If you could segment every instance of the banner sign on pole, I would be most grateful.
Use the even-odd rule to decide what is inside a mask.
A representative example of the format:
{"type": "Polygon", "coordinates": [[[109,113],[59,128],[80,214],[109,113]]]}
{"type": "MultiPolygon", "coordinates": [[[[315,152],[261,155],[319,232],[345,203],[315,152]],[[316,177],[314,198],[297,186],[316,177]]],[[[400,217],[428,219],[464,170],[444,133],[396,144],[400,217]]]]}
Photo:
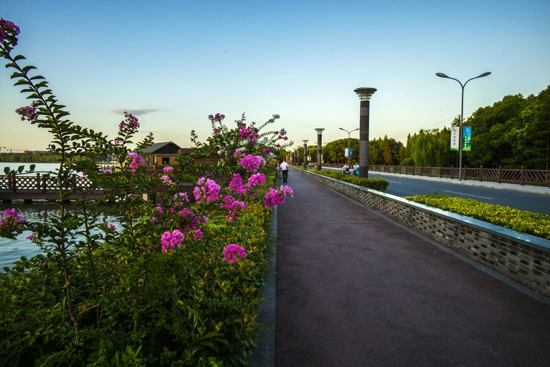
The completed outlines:
{"type": "Polygon", "coordinates": [[[459,127],[451,127],[451,135],[450,150],[453,151],[458,151],[459,149],[459,127]]]}
{"type": "Polygon", "coordinates": [[[463,151],[471,151],[472,128],[471,126],[470,126],[463,126],[463,151]]]}
{"type": "Polygon", "coordinates": [[[349,150],[349,157],[353,157],[353,150],[351,147],[349,150]]]}

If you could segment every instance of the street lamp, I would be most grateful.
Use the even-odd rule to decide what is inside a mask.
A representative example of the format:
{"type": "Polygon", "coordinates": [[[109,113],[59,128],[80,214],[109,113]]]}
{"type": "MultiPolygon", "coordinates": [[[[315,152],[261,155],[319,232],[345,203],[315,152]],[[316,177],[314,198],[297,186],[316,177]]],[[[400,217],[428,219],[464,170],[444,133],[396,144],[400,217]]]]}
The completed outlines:
{"type": "Polygon", "coordinates": [[[360,125],[359,164],[359,177],[368,178],[369,137],[369,122],[370,100],[371,96],[378,90],[374,88],[358,88],[353,91],[360,97],[360,125]]]}
{"type": "Polygon", "coordinates": [[[322,132],[326,129],[322,128],[316,128],[317,136],[317,170],[319,171],[321,170],[322,144],[322,132]]]}
{"type": "Polygon", "coordinates": [[[339,129],[347,132],[348,134],[348,145],[347,143],[348,151],[348,156],[347,154],[348,162],[348,167],[350,163],[349,161],[350,155],[350,153],[349,155],[350,149],[350,136],[351,132],[359,130],[359,128],[357,128],[353,130],[349,131],[340,127],[339,129]]]}
{"type": "Polygon", "coordinates": [[[303,140],[304,146],[304,168],[307,168],[307,144],[308,140],[303,140]]]}
{"type": "Polygon", "coordinates": [[[460,123],[459,130],[459,180],[462,180],[462,163],[463,141],[462,131],[463,127],[463,116],[464,94],[464,88],[468,82],[474,79],[485,77],[491,74],[491,72],[486,72],[476,77],[472,78],[468,80],[463,84],[457,79],[450,77],[443,73],[436,73],[435,75],[439,77],[444,78],[451,79],[457,81],[460,85],[462,90],[461,105],[460,123]]]}

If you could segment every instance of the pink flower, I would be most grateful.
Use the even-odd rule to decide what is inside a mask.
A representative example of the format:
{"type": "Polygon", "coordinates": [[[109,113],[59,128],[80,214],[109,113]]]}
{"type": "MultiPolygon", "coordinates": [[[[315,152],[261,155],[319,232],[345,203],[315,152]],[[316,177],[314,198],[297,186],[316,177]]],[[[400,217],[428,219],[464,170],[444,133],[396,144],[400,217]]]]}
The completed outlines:
{"type": "Polygon", "coordinates": [[[181,245],[184,239],[184,235],[177,229],[171,232],[167,231],[162,235],[161,240],[162,250],[165,252],[172,252],[177,245],[178,249],[181,245]]]}
{"type": "Polygon", "coordinates": [[[241,257],[241,258],[245,258],[247,255],[245,249],[235,244],[226,245],[223,251],[224,258],[223,260],[232,264],[237,260],[237,255],[241,257]]]}
{"type": "Polygon", "coordinates": [[[13,22],[0,18],[0,43],[4,43],[5,41],[9,41],[6,43],[13,46],[17,45],[17,40],[16,36],[20,33],[20,29],[13,22]]]}
{"type": "Polygon", "coordinates": [[[132,162],[130,162],[129,167],[130,168],[132,173],[135,173],[140,165],[143,165],[144,161],[142,157],[136,153],[132,152],[129,152],[128,155],[131,159],[132,157],[132,162]]]}
{"type": "Polygon", "coordinates": [[[204,236],[201,230],[199,229],[197,229],[197,230],[193,232],[193,238],[196,242],[197,239],[203,239],[204,237],[204,236]]]}
{"type": "Polygon", "coordinates": [[[125,111],[124,114],[126,119],[119,124],[119,131],[127,133],[132,134],[136,132],[140,126],[136,117],[131,114],[130,114],[125,111]]]}
{"type": "Polygon", "coordinates": [[[266,163],[264,158],[260,156],[246,155],[245,154],[243,158],[242,159],[238,164],[242,167],[248,172],[257,172],[257,170],[263,165],[264,167],[266,163]]]}
{"type": "Polygon", "coordinates": [[[261,173],[257,173],[250,176],[246,185],[247,187],[260,186],[265,184],[266,182],[265,175],[261,173]]]}
{"type": "Polygon", "coordinates": [[[218,194],[221,188],[217,185],[215,181],[201,177],[197,182],[197,186],[195,187],[193,192],[197,203],[200,203],[201,201],[205,201],[208,203],[218,200],[218,194]]]}
{"type": "Polygon", "coordinates": [[[243,181],[241,176],[239,173],[235,173],[228,187],[229,191],[232,191],[240,195],[244,194],[246,192],[246,188],[243,185],[243,181]]]}
{"type": "Polygon", "coordinates": [[[110,223],[109,226],[112,230],[116,230],[116,226],[114,224],[110,223]]]}
{"type": "Polygon", "coordinates": [[[21,116],[21,120],[23,121],[25,120],[32,121],[36,120],[37,115],[35,114],[37,113],[36,109],[36,105],[32,104],[34,105],[22,107],[17,109],[16,110],[15,112],[21,116]]]}
{"type": "Polygon", "coordinates": [[[0,237],[6,237],[11,236],[15,233],[18,234],[22,233],[24,228],[23,224],[26,222],[26,217],[20,216],[15,208],[11,208],[13,209],[3,210],[2,214],[4,218],[0,222],[0,237]]]}
{"type": "Polygon", "coordinates": [[[221,208],[225,208],[229,212],[227,216],[229,222],[233,222],[234,218],[238,218],[237,215],[239,209],[248,209],[248,207],[244,202],[238,201],[233,197],[229,195],[227,195],[224,199],[224,203],[219,205],[221,208]]]}
{"type": "Polygon", "coordinates": [[[171,166],[165,166],[163,169],[163,170],[165,173],[169,173],[173,171],[171,170],[173,170],[171,166]]]}
{"type": "Polygon", "coordinates": [[[274,188],[269,188],[269,192],[265,194],[264,199],[264,203],[267,209],[273,209],[275,206],[283,204],[287,195],[293,196],[293,190],[288,186],[281,186],[279,190],[275,190],[274,188]]]}

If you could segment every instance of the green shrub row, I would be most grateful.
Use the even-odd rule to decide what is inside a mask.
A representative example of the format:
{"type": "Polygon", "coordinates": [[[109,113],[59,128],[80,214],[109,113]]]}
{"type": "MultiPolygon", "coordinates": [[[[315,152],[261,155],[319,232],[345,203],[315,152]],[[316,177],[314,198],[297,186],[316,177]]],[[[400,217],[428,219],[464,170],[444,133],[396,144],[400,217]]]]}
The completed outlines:
{"type": "Polygon", "coordinates": [[[342,181],[348,182],[356,185],[375,190],[380,191],[385,191],[389,184],[389,181],[381,178],[361,178],[357,176],[342,173],[337,171],[331,170],[323,170],[319,171],[315,169],[311,169],[309,168],[305,169],[302,167],[295,166],[292,168],[296,168],[309,171],[309,172],[333,178],[342,181]]]}
{"type": "Polygon", "coordinates": [[[550,216],[540,213],[534,213],[505,206],[480,202],[472,199],[468,199],[444,196],[438,196],[421,195],[417,196],[408,196],[404,198],[409,200],[470,217],[517,231],[533,235],[547,239],[550,239],[550,216]]]}

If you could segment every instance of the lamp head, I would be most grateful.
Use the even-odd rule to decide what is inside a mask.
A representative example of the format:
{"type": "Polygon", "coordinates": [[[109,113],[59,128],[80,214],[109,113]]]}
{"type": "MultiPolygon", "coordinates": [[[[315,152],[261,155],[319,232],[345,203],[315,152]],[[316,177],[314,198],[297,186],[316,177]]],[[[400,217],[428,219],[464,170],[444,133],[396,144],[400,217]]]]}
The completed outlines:
{"type": "Polygon", "coordinates": [[[365,101],[370,100],[371,96],[378,90],[374,88],[366,88],[362,87],[364,88],[358,88],[353,91],[359,96],[359,97],[361,101],[365,101]]]}
{"type": "Polygon", "coordinates": [[[486,72],[478,76],[478,78],[487,76],[491,74],[491,72],[486,72]]]}
{"type": "Polygon", "coordinates": [[[435,75],[442,78],[449,78],[449,76],[445,75],[447,74],[441,73],[436,73],[435,75]]]}

